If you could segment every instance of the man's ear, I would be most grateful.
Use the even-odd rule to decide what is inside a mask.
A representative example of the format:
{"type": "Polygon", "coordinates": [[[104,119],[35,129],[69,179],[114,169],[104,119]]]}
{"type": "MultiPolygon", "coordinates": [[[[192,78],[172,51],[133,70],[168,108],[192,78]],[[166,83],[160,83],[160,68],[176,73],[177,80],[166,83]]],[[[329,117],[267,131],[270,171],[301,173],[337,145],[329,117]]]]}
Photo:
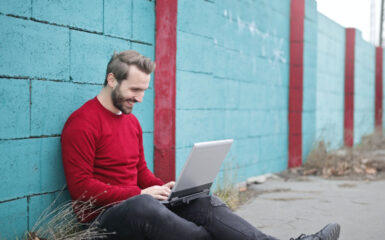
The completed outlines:
{"type": "Polygon", "coordinates": [[[113,73],[109,73],[107,76],[107,85],[112,88],[113,88],[117,85],[117,81],[113,73]]]}

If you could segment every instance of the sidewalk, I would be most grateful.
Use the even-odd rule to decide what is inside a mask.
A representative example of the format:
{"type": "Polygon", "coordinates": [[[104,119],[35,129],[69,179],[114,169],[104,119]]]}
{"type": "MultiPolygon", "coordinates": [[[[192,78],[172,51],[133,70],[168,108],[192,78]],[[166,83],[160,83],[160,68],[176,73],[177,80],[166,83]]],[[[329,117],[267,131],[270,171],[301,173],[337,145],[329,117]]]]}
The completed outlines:
{"type": "Polygon", "coordinates": [[[330,222],[338,222],[341,226],[340,240],[378,240],[385,239],[385,180],[375,181],[326,180],[318,177],[309,177],[304,180],[293,180],[285,181],[281,178],[268,179],[265,183],[258,185],[252,185],[249,189],[257,191],[258,195],[235,212],[244,218],[259,229],[267,234],[271,235],[280,239],[290,239],[290,237],[296,237],[303,233],[315,233],[326,224],[330,222]]]}

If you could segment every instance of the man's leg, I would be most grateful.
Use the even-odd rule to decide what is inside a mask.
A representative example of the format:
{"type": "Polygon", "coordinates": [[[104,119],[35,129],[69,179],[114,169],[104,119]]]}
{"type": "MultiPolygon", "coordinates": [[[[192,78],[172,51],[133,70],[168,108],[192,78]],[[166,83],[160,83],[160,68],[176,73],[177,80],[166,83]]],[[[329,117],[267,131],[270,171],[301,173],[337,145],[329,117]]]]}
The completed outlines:
{"type": "Polygon", "coordinates": [[[276,240],[276,238],[266,235],[254,227],[246,221],[234,213],[218,198],[213,196],[193,200],[189,205],[182,205],[170,208],[174,212],[180,216],[199,225],[203,226],[210,232],[214,239],[223,240],[276,240]]]}
{"type": "Polygon", "coordinates": [[[99,224],[99,227],[107,230],[107,232],[115,232],[116,234],[111,235],[109,239],[135,240],[140,239],[163,240],[178,240],[198,239],[207,240],[212,239],[209,232],[205,228],[178,216],[163,205],[160,202],[149,195],[138,195],[114,206],[106,210],[97,220],[99,224]]]}

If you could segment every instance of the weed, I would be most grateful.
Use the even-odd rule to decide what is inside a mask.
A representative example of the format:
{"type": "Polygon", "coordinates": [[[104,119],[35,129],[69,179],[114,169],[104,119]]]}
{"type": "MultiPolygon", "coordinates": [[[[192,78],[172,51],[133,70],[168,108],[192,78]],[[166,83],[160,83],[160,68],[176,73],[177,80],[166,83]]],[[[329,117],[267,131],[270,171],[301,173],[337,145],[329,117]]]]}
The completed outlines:
{"type": "Polygon", "coordinates": [[[58,206],[57,205],[58,196],[42,213],[32,228],[30,232],[27,232],[24,239],[31,240],[61,240],[94,239],[102,239],[113,233],[109,233],[97,227],[96,222],[88,223],[82,223],[78,221],[78,217],[74,213],[74,206],[82,214],[82,218],[86,218],[102,210],[106,207],[95,209],[95,200],[83,201],[68,201],[58,206]]]}

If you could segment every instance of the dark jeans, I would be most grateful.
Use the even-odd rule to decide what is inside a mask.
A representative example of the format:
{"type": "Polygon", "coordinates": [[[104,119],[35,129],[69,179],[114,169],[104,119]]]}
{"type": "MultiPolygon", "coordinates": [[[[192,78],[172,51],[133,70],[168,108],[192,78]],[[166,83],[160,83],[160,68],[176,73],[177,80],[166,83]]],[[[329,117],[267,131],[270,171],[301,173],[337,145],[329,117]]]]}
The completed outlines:
{"type": "Polygon", "coordinates": [[[257,240],[272,240],[276,238],[265,235],[240,217],[236,215],[222,202],[216,197],[206,197],[194,200],[187,205],[181,205],[168,208],[149,195],[138,195],[120,203],[108,209],[98,217],[99,226],[105,229],[109,232],[115,232],[116,234],[110,236],[109,239],[135,240],[175,240],[203,239],[234,240],[250,239],[257,240]]]}

